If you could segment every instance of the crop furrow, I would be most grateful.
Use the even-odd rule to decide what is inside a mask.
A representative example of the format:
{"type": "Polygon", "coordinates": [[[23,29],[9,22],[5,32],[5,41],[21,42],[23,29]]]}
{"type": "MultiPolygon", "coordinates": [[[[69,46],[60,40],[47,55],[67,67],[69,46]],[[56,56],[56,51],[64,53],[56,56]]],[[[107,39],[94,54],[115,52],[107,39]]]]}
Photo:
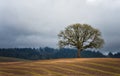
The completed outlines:
{"type": "Polygon", "coordinates": [[[95,68],[94,68],[83,66],[78,65],[74,64],[66,64],[74,67],[76,67],[88,70],[97,71],[103,73],[112,75],[116,76],[120,76],[120,74],[115,73],[107,71],[102,70],[95,68]]]}

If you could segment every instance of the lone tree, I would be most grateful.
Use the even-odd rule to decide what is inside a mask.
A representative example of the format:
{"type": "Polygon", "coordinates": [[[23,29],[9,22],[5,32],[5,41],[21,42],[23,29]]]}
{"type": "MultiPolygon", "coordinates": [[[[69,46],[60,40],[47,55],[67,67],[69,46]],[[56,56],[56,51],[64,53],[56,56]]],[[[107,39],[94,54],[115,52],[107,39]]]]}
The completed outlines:
{"type": "Polygon", "coordinates": [[[76,23],[78,24],[69,25],[71,26],[66,27],[64,31],[61,31],[58,35],[60,40],[59,43],[60,48],[63,48],[64,46],[68,46],[77,48],[78,50],[77,55],[78,59],[80,56],[80,52],[88,48],[97,48],[95,49],[100,48],[103,46],[104,42],[104,41],[101,36],[101,32],[97,29],[94,28],[87,24],[82,24],[76,23]]]}

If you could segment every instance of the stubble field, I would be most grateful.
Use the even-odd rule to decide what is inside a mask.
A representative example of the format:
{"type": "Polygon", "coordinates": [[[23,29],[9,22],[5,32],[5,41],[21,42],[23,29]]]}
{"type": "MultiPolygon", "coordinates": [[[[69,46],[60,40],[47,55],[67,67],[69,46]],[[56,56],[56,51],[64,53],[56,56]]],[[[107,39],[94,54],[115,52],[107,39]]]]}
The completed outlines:
{"type": "Polygon", "coordinates": [[[118,58],[73,58],[71,59],[58,59],[44,60],[28,61],[24,61],[20,60],[16,61],[14,59],[11,63],[10,60],[6,61],[0,61],[0,76],[120,76],[120,59],[118,58]]]}

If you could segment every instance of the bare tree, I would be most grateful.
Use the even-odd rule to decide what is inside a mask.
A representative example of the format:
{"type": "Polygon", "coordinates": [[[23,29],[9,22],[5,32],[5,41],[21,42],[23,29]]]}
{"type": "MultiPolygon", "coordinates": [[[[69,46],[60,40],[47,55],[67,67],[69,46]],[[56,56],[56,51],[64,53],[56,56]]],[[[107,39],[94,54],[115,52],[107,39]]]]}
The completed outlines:
{"type": "Polygon", "coordinates": [[[101,32],[99,30],[94,28],[87,24],[82,24],[76,23],[78,24],[69,25],[71,26],[66,27],[64,31],[61,31],[58,35],[60,40],[59,43],[60,48],[63,48],[65,46],[69,46],[74,47],[78,49],[78,54],[77,52],[78,59],[80,56],[80,52],[88,48],[97,48],[95,49],[100,48],[103,46],[104,42],[104,41],[101,36],[101,32]]]}

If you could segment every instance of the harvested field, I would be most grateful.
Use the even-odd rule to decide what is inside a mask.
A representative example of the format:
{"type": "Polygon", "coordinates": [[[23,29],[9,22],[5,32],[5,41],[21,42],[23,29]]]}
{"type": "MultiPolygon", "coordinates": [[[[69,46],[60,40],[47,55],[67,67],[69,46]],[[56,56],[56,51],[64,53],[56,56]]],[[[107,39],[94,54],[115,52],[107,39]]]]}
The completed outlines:
{"type": "Polygon", "coordinates": [[[18,62],[19,61],[9,62],[2,62],[1,60],[0,65],[0,76],[120,76],[120,59],[118,58],[75,58],[71,59],[61,59],[45,60],[29,61],[22,61],[22,60],[18,62]]]}

